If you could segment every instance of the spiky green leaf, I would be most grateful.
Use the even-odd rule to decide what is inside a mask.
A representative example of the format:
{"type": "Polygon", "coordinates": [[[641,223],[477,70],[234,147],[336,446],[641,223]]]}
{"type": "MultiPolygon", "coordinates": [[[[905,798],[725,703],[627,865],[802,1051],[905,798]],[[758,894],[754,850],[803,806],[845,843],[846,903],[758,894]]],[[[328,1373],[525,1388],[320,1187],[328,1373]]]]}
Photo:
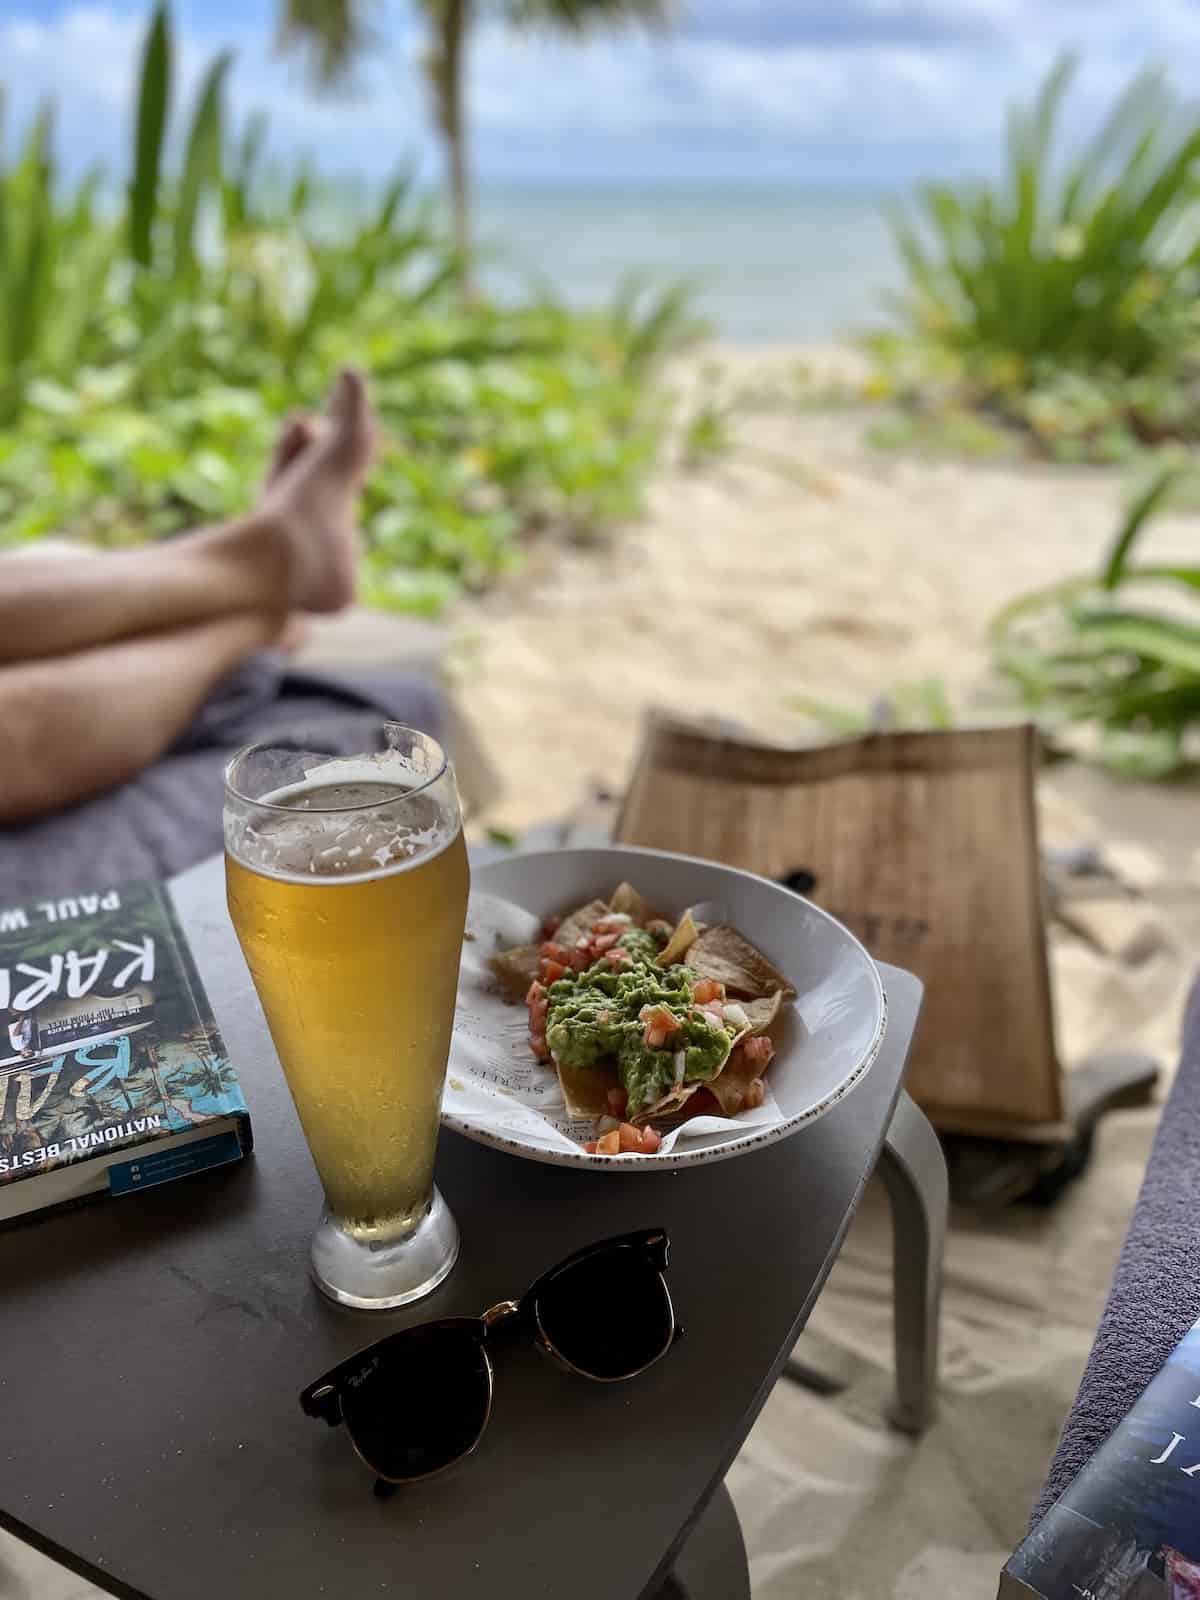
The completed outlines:
{"type": "Polygon", "coordinates": [[[159,192],[170,89],[172,48],[168,12],[165,0],[161,0],[154,12],[147,35],[141,63],[136,121],[133,172],[129,194],[129,219],[130,249],[134,262],[145,269],[152,265],[154,225],[159,212],[159,192]]]}
{"type": "Polygon", "coordinates": [[[194,266],[198,220],[205,194],[217,190],[221,177],[223,102],[224,83],[232,62],[231,53],[223,52],[211,63],[201,84],[188,136],[174,219],[174,266],[177,274],[188,274],[194,266]]]}

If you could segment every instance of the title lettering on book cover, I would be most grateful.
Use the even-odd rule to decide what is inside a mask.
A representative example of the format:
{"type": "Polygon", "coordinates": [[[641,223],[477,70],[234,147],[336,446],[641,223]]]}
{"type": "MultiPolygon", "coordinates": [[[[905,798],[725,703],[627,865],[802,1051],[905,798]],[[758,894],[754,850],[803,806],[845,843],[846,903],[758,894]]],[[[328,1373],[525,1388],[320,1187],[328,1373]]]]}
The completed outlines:
{"type": "MultiPolygon", "coordinates": [[[[27,1012],[62,994],[73,1001],[86,997],[111,967],[107,987],[118,992],[132,982],[151,982],[155,971],[154,939],[147,937],[135,943],[115,938],[108,946],[84,954],[74,949],[48,956],[44,967],[23,961],[10,968],[0,966],[0,1010],[27,1012]]],[[[35,907],[0,907],[0,934],[26,931],[40,919],[43,924],[56,924],[121,908],[120,891],[113,889],[100,894],[88,894],[38,902],[35,907]]]]}
{"type": "MultiPolygon", "coordinates": [[[[1185,1466],[1177,1458],[1178,1446],[1187,1444],[1186,1436],[1173,1430],[1170,1443],[1156,1456],[1150,1459],[1150,1465],[1161,1465],[1171,1461],[1186,1477],[1192,1478],[1200,1473],[1200,1460],[1189,1466],[1185,1466]]],[[[1200,1410],[1200,1395],[1188,1403],[1200,1410]]]]}
{"type": "Polygon", "coordinates": [[[22,1012],[30,1011],[61,994],[72,1001],[86,997],[106,973],[106,988],[119,993],[131,983],[149,983],[153,981],[156,964],[155,940],[148,935],[135,942],[115,938],[108,945],[84,954],[73,949],[45,957],[43,966],[23,961],[10,968],[0,966],[0,1009],[22,1012]]]}

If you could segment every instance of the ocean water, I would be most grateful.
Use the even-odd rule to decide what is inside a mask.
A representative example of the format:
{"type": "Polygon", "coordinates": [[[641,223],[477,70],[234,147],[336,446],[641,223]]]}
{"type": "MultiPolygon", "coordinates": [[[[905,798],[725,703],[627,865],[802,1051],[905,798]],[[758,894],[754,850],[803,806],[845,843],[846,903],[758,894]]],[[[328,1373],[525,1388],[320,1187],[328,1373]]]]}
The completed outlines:
{"type": "Polygon", "coordinates": [[[883,213],[884,195],[803,189],[714,187],[681,189],[484,189],[477,203],[479,240],[496,254],[482,274],[488,287],[502,293],[530,280],[548,284],[574,305],[605,302],[626,274],[637,269],[661,278],[688,277],[698,284],[698,307],[721,337],[744,343],[829,339],[882,321],[882,295],[900,278],[883,213]]]}

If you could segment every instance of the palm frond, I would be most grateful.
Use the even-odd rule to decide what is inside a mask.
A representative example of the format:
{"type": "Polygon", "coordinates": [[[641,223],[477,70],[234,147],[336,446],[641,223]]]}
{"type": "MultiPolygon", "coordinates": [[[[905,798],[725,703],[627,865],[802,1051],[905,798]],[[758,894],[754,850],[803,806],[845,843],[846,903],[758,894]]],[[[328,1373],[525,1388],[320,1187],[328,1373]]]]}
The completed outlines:
{"type": "Polygon", "coordinates": [[[376,9],[375,0],[284,0],[277,33],[278,46],[282,51],[303,54],[313,80],[320,86],[329,87],[345,82],[354,64],[377,38],[370,16],[376,9]]]}
{"type": "Polygon", "coordinates": [[[517,26],[546,27],[577,34],[639,24],[652,28],[669,26],[677,12],[676,0],[508,0],[507,19],[517,26]]]}

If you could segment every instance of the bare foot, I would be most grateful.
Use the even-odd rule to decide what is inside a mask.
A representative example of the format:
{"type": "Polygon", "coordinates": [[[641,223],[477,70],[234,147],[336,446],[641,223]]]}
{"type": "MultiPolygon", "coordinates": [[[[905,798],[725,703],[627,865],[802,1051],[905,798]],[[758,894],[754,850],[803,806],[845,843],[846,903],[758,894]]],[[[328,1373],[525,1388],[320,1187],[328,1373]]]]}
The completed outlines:
{"type": "Polygon", "coordinates": [[[253,520],[282,536],[287,552],[287,594],[281,598],[288,611],[335,612],[352,602],[355,588],[356,518],[358,496],[372,458],[377,430],[362,376],[347,370],[340,375],[330,398],[328,419],[295,418],[282,431],[253,520]]]}

